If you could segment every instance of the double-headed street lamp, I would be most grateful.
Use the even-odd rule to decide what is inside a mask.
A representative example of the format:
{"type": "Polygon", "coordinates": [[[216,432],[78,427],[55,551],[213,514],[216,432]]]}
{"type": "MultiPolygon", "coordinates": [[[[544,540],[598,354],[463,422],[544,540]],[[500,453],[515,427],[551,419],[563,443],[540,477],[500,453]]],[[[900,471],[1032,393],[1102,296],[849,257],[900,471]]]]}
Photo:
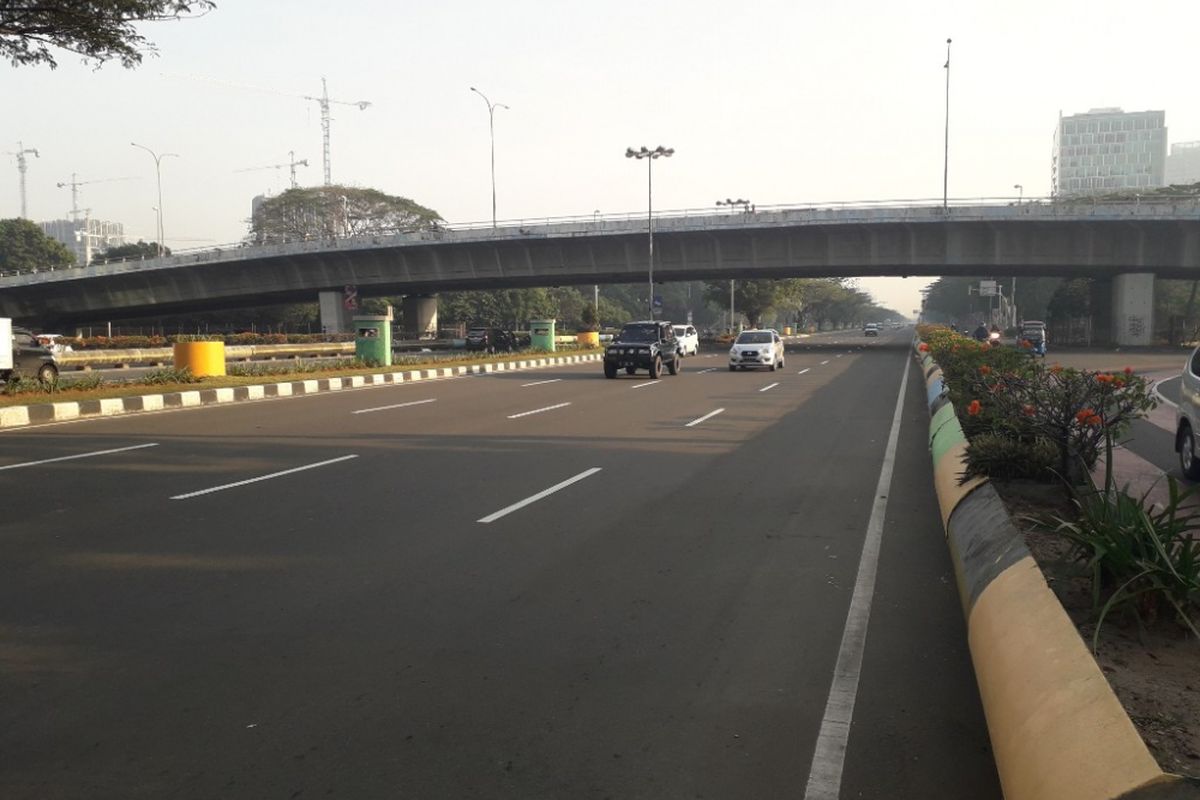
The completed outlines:
{"type": "Polygon", "coordinates": [[[651,319],[654,318],[653,244],[652,189],[652,165],[654,160],[661,157],[671,157],[675,152],[673,148],[666,148],[660,145],[652,151],[643,146],[638,151],[627,147],[626,158],[646,159],[648,164],[648,235],[649,249],[648,254],[649,298],[648,303],[651,319]]]}
{"type": "Polygon", "coordinates": [[[492,199],[492,227],[496,229],[496,203],[495,170],[494,125],[494,112],[496,108],[503,108],[507,110],[511,110],[509,106],[501,103],[492,103],[484,94],[474,87],[470,87],[470,91],[474,92],[482,98],[487,106],[489,114],[489,125],[491,148],[491,177],[492,199]]]}
{"type": "Polygon", "coordinates": [[[158,199],[157,214],[157,248],[159,258],[163,255],[164,230],[163,226],[161,172],[161,159],[168,157],[180,157],[174,153],[167,153],[157,154],[146,146],[131,142],[131,146],[145,150],[154,158],[156,169],[156,175],[158,199]]]}
{"type": "Polygon", "coordinates": [[[732,211],[737,207],[742,207],[744,213],[750,213],[753,207],[749,200],[739,199],[727,199],[723,201],[721,200],[716,201],[717,207],[728,206],[732,211]]]}

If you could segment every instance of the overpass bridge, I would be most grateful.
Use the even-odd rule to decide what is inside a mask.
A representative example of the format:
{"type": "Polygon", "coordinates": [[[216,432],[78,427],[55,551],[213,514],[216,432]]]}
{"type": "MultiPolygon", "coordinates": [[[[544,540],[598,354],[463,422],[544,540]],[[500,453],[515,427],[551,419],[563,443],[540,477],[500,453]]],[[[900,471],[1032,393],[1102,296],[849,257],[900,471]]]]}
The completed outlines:
{"type": "MultiPolygon", "coordinates": [[[[803,277],[989,275],[997,277],[1114,276],[1114,328],[1119,344],[1140,344],[1153,331],[1153,277],[1200,278],[1200,203],[1193,199],[1165,202],[1150,202],[956,200],[943,209],[941,200],[759,207],[750,212],[666,211],[654,214],[655,281],[803,277]]],[[[361,296],[407,295],[406,314],[425,319],[435,312],[437,291],[640,282],[647,277],[647,215],[630,214],[512,221],[499,225],[453,225],[438,230],[254,246],[241,244],[180,253],[162,258],[0,277],[0,315],[42,324],[72,324],[220,308],[320,300],[324,325],[345,330],[342,291],[352,285],[361,296]]]]}

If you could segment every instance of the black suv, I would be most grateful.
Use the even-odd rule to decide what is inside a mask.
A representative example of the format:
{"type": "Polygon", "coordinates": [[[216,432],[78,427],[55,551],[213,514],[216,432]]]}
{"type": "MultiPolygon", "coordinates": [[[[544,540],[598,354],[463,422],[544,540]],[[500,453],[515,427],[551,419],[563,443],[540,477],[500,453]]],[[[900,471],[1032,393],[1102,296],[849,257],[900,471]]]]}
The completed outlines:
{"type": "Polygon", "coordinates": [[[53,352],[39,342],[35,335],[29,331],[19,328],[13,328],[11,332],[12,336],[12,370],[0,369],[0,381],[6,381],[14,374],[34,376],[43,383],[51,384],[57,381],[59,371],[53,352]]]}
{"type": "Polygon", "coordinates": [[[475,327],[468,330],[465,341],[465,349],[473,351],[483,351],[491,353],[498,352],[511,352],[517,349],[518,342],[514,334],[506,330],[495,328],[475,327]]]}
{"type": "Polygon", "coordinates": [[[638,369],[648,370],[652,379],[660,378],[664,364],[672,376],[680,371],[679,345],[671,322],[651,321],[626,323],[620,332],[606,348],[604,356],[604,371],[606,378],[615,378],[619,369],[624,368],[627,374],[633,375],[638,369]]]}

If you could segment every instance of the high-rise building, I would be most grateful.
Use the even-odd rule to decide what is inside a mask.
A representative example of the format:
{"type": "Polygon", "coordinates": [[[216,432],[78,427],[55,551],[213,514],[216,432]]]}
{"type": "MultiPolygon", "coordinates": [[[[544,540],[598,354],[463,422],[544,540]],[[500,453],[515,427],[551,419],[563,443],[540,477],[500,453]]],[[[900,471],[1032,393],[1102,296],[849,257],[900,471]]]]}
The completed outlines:
{"type": "Polygon", "coordinates": [[[1200,182],[1200,141],[1193,141],[1172,144],[1166,160],[1165,178],[1167,186],[1176,185],[1188,185],[1200,182]]]}
{"type": "Polygon", "coordinates": [[[91,262],[93,252],[125,244],[123,224],[84,217],[78,220],[62,219],[39,223],[43,233],[61,243],[74,253],[76,266],[84,266],[91,262]]]}
{"type": "Polygon", "coordinates": [[[1101,193],[1124,190],[1157,188],[1165,185],[1167,134],[1164,111],[1124,112],[1118,108],[1098,108],[1083,114],[1061,117],[1055,133],[1051,184],[1055,195],[1101,193]]]}

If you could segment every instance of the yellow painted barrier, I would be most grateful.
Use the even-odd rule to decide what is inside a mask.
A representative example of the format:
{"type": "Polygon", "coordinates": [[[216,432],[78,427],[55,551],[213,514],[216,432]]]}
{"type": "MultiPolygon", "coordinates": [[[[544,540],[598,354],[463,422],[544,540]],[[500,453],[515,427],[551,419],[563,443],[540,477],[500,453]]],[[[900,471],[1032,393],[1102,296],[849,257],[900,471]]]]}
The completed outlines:
{"type": "Polygon", "coordinates": [[[225,346],[224,342],[181,342],[173,344],[174,366],[177,370],[187,368],[194,377],[226,376],[225,346]]]}

